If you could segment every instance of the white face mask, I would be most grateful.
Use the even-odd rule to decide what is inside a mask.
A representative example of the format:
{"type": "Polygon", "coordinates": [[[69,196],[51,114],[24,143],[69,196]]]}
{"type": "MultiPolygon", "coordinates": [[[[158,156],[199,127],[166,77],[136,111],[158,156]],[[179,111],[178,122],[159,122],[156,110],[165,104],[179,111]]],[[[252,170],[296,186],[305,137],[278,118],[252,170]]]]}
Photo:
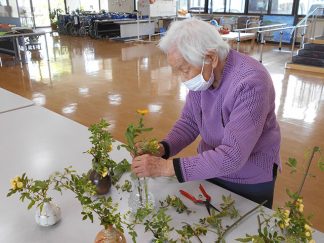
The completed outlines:
{"type": "Polygon", "coordinates": [[[204,65],[204,61],[201,72],[201,73],[189,80],[183,82],[183,83],[189,90],[196,91],[202,91],[206,90],[213,84],[214,80],[214,75],[212,70],[211,75],[208,81],[205,80],[202,74],[204,65]]]}

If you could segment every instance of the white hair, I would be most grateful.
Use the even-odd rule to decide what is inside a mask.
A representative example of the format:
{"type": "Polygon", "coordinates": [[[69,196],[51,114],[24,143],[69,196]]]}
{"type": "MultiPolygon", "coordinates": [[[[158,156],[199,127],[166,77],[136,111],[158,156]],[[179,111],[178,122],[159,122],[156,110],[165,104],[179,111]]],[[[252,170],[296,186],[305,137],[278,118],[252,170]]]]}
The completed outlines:
{"type": "Polygon", "coordinates": [[[195,66],[202,66],[204,58],[208,51],[215,51],[220,60],[223,61],[225,60],[230,49],[230,47],[228,43],[222,40],[222,39],[216,28],[212,25],[204,21],[200,20],[196,18],[185,19],[187,20],[178,21],[174,21],[170,26],[165,36],[160,40],[159,45],[160,49],[166,53],[172,48],[176,48],[187,62],[195,66]]]}

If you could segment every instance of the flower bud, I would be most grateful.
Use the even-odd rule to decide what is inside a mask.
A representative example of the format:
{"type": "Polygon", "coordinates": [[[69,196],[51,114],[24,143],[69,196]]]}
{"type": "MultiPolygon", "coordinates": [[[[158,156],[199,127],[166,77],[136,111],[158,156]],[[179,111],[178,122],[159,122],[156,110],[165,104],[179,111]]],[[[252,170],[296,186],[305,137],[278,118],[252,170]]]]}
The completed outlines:
{"type": "Polygon", "coordinates": [[[20,189],[23,187],[23,183],[19,181],[17,183],[17,188],[20,189]]]}

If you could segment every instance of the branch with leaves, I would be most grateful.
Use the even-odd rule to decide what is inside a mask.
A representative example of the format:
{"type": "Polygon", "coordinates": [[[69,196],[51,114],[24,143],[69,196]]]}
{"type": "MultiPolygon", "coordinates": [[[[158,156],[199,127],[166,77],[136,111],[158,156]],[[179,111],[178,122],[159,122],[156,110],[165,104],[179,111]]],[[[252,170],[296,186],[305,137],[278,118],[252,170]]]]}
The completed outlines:
{"type": "Polygon", "coordinates": [[[166,199],[162,201],[160,201],[160,204],[162,208],[166,208],[170,206],[174,208],[175,208],[176,212],[180,213],[186,212],[188,216],[192,212],[183,202],[180,198],[176,196],[172,196],[168,195],[166,199]]]}
{"type": "Polygon", "coordinates": [[[91,136],[89,137],[92,147],[85,152],[93,156],[92,163],[92,170],[93,170],[102,177],[111,176],[112,184],[115,185],[121,177],[124,172],[130,171],[130,165],[126,159],[125,159],[118,163],[111,159],[109,154],[112,150],[112,143],[115,141],[112,136],[108,130],[109,124],[106,120],[102,119],[98,123],[91,125],[88,130],[91,132],[91,136]]]}
{"type": "Polygon", "coordinates": [[[20,198],[19,198],[23,203],[25,200],[29,200],[28,209],[31,209],[36,203],[36,207],[41,209],[39,210],[42,211],[44,204],[52,201],[52,198],[48,196],[48,192],[50,188],[50,186],[52,182],[50,178],[45,180],[34,180],[30,178],[27,177],[26,173],[23,173],[21,176],[17,176],[10,181],[11,187],[8,194],[7,193],[7,197],[9,197],[17,193],[20,194],[20,198]]]}
{"type": "MultiPolygon", "coordinates": [[[[318,156],[318,160],[317,165],[321,171],[324,171],[324,161],[319,147],[315,147],[308,153],[308,157],[305,166],[302,180],[296,192],[291,192],[288,188],[286,191],[290,199],[286,202],[284,207],[280,207],[271,215],[266,215],[262,210],[258,217],[258,234],[254,235],[246,234],[246,236],[237,240],[241,242],[283,242],[299,242],[312,243],[316,242],[312,238],[313,231],[311,228],[310,216],[304,216],[304,206],[301,194],[303,188],[307,177],[315,177],[314,175],[310,175],[309,170],[314,159],[318,156]]],[[[290,173],[293,174],[298,171],[298,164],[296,158],[289,158],[286,164],[291,169],[290,173]]]]}
{"type": "MultiPolygon", "coordinates": [[[[147,153],[152,154],[158,154],[159,150],[159,145],[156,139],[139,139],[137,138],[145,132],[153,131],[153,128],[149,128],[145,127],[144,122],[144,117],[148,112],[148,110],[144,109],[142,110],[137,110],[137,112],[140,116],[137,125],[131,124],[128,126],[125,133],[126,143],[118,146],[118,150],[122,147],[128,151],[135,157],[141,154],[147,153]]],[[[143,191],[144,189],[145,197],[145,201],[147,204],[148,200],[147,182],[144,176],[143,183],[138,177],[138,186],[137,188],[141,203],[144,207],[143,191]]]]}

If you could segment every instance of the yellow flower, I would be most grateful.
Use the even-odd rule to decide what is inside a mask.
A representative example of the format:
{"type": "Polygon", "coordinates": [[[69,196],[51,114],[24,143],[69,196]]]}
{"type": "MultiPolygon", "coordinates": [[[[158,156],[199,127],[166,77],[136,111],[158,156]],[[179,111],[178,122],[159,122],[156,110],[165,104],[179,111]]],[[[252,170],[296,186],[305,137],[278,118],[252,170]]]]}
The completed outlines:
{"type": "Polygon", "coordinates": [[[138,114],[143,115],[147,114],[148,112],[148,110],[146,109],[138,109],[137,112],[138,114]]]}
{"type": "Polygon", "coordinates": [[[300,197],[298,200],[297,198],[297,203],[300,204],[304,203],[303,202],[303,201],[300,197]]]}
{"type": "Polygon", "coordinates": [[[20,180],[20,177],[18,176],[16,176],[13,180],[17,182],[18,181],[20,180]]]}
{"type": "Polygon", "coordinates": [[[305,234],[306,237],[310,237],[311,235],[312,234],[308,231],[306,231],[305,234]]]}
{"type": "Polygon", "coordinates": [[[280,223],[279,226],[281,229],[284,229],[284,224],[282,223],[280,223]]]}
{"type": "Polygon", "coordinates": [[[23,187],[23,183],[19,181],[17,183],[17,188],[20,189],[23,187]]]}
{"type": "Polygon", "coordinates": [[[284,215],[287,217],[289,217],[290,213],[290,210],[286,209],[284,212],[284,215]]]}
{"type": "Polygon", "coordinates": [[[112,144],[108,145],[107,149],[109,153],[110,152],[112,151],[112,145],[110,145],[112,144]]]}
{"type": "Polygon", "coordinates": [[[310,231],[312,230],[310,226],[308,224],[304,224],[306,225],[304,226],[305,230],[310,231]]]}
{"type": "Polygon", "coordinates": [[[316,243],[314,239],[312,239],[308,241],[310,242],[308,243],[316,243]]]}
{"type": "Polygon", "coordinates": [[[284,221],[285,226],[288,227],[289,226],[290,218],[286,218],[284,221]]]}
{"type": "Polygon", "coordinates": [[[302,214],[304,207],[304,205],[302,204],[300,204],[298,209],[300,213],[301,212],[302,214]]]}
{"type": "Polygon", "coordinates": [[[154,140],[150,142],[150,146],[155,149],[158,149],[159,148],[159,144],[158,141],[154,140]]]}
{"type": "Polygon", "coordinates": [[[12,180],[11,179],[10,185],[11,183],[11,187],[14,191],[15,190],[17,189],[17,185],[16,181],[12,180]]]}
{"type": "Polygon", "coordinates": [[[102,173],[102,177],[106,177],[108,174],[108,169],[105,167],[102,173]]]}

